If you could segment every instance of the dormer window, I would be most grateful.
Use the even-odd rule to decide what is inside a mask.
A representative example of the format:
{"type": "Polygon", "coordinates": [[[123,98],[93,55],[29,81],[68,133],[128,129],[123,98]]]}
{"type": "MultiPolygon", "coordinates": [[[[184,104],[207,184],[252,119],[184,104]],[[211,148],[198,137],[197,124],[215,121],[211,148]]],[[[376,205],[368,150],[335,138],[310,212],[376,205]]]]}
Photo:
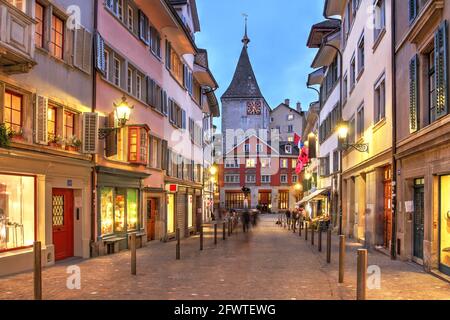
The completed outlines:
{"type": "Polygon", "coordinates": [[[286,154],[292,154],[292,147],[291,145],[287,145],[286,144],[285,149],[286,154]]]}

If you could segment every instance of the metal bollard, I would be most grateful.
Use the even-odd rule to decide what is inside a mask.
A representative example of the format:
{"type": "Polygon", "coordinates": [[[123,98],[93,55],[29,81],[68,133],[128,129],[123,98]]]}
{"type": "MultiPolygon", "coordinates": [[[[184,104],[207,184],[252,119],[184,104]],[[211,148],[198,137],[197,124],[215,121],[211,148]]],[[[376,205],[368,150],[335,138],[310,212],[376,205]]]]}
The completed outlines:
{"type": "Polygon", "coordinates": [[[217,241],[218,227],[216,222],[214,225],[214,244],[217,245],[217,241]]]}
{"type": "Polygon", "coordinates": [[[345,237],[344,235],[340,235],[339,238],[339,283],[344,283],[344,278],[345,252],[346,246],[345,241],[345,237]]]}
{"type": "Polygon", "coordinates": [[[318,251],[321,252],[322,252],[322,231],[320,227],[319,226],[318,237],[318,251]]]}
{"type": "Polygon", "coordinates": [[[180,260],[181,258],[181,251],[180,234],[180,230],[181,229],[177,228],[176,233],[176,238],[177,242],[176,249],[176,260],[180,260]]]}
{"type": "Polygon", "coordinates": [[[226,222],[223,222],[223,229],[222,227],[223,231],[223,240],[226,240],[226,222]]]}
{"type": "Polygon", "coordinates": [[[232,236],[231,235],[231,222],[229,219],[228,224],[228,237],[232,236]]]}
{"type": "Polygon", "coordinates": [[[41,242],[37,241],[38,242],[34,242],[33,248],[34,254],[34,300],[42,300],[42,274],[41,253],[41,242]]]}
{"type": "Polygon", "coordinates": [[[303,222],[300,222],[299,225],[299,237],[303,236],[302,235],[302,226],[303,222]]]}
{"type": "Polygon", "coordinates": [[[200,251],[203,251],[204,243],[204,227],[205,226],[201,225],[200,230],[200,251]]]}
{"type": "Polygon", "coordinates": [[[331,263],[331,245],[332,233],[331,229],[328,229],[327,232],[327,262],[328,264],[331,263]]]}
{"type": "Polygon", "coordinates": [[[308,224],[309,223],[305,222],[305,241],[309,240],[308,239],[308,224]]]}
{"type": "Polygon", "coordinates": [[[134,233],[132,234],[131,235],[130,247],[131,259],[131,273],[132,275],[136,275],[137,274],[136,259],[136,234],[134,233]]]}
{"type": "Polygon", "coordinates": [[[366,249],[359,249],[357,255],[357,300],[366,300],[367,284],[367,279],[368,257],[368,253],[366,249]]]}
{"type": "Polygon", "coordinates": [[[315,233],[314,226],[311,226],[311,245],[314,246],[315,244],[315,233]]]}

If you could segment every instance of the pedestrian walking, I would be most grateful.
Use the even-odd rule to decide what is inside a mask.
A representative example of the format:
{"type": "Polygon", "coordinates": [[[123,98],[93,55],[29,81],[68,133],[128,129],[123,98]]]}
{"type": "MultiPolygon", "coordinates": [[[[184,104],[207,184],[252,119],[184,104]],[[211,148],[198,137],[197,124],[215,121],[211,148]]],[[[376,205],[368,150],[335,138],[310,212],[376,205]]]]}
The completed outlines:
{"type": "Polygon", "coordinates": [[[250,213],[246,209],[243,213],[243,229],[244,233],[248,232],[249,231],[250,223],[250,213]]]}
{"type": "Polygon", "coordinates": [[[289,231],[290,229],[291,217],[291,213],[289,209],[288,209],[285,214],[286,214],[286,218],[289,231]]]}

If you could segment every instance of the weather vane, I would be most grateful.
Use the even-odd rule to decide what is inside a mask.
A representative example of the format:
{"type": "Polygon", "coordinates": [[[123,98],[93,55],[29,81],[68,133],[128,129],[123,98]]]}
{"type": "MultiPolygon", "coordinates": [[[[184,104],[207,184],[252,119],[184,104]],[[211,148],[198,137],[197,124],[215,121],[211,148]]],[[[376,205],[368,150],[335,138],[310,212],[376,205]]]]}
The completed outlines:
{"type": "Polygon", "coordinates": [[[250,42],[250,40],[247,34],[248,15],[249,14],[243,13],[242,14],[242,15],[245,19],[245,33],[244,37],[242,41],[246,47],[247,45],[248,47],[248,43],[250,42]]]}

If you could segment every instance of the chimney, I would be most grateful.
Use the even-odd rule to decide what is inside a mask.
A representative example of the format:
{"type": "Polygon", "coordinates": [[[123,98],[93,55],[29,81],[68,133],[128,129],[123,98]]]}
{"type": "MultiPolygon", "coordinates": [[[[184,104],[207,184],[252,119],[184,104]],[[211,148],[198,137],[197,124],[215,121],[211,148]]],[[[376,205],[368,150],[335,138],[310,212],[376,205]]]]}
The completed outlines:
{"type": "Polygon", "coordinates": [[[286,104],[289,108],[290,104],[290,99],[285,99],[285,106],[286,104]]]}
{"type": "Polygon", "coordinates": [[[297,102],[297,110],[300,114],[302,111],[302,106],[301,102],[297,102]]]}

